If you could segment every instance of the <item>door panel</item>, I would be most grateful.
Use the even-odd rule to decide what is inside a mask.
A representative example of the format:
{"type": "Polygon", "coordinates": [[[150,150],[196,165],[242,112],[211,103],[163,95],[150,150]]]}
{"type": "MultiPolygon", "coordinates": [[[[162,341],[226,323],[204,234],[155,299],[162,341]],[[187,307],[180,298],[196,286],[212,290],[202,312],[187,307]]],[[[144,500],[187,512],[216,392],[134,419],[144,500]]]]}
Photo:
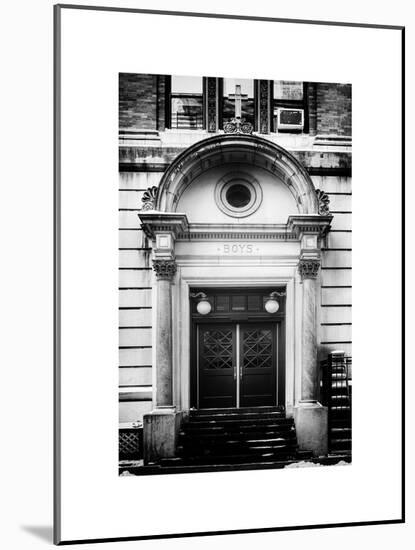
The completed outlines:
{"type": "Polygon", "coordinates": [[[236,325],[211,325],[199,326],[199,408],[208,408],[236,407],[236,325]]]}
{"type": "Polygon", "coordinates": [[[272,406],[276,404],[276,326],[269,324],[242,325],[240,327],[240,406],[272,406]]]}

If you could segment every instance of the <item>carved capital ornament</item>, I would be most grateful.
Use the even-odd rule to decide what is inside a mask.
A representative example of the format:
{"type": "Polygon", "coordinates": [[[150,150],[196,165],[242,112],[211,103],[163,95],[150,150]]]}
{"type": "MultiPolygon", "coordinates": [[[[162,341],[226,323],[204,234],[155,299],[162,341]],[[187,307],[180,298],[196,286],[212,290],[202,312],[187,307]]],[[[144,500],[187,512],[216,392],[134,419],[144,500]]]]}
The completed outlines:
{"type": "Polygon", "coordinates": [[[300,275],[302,280],[307,279],[316,279],[319,269],[320,265],[320,261],[317,259],[300,259],[299,266],[298,265],[300,275]]]}
{"type": "Polygon", "coordinates": [[[172,280],[176,272],[177,268],[176,262],[174,260],[156,259],[153,262],[153,269],[155,273],[158,280],[172,280]]]}

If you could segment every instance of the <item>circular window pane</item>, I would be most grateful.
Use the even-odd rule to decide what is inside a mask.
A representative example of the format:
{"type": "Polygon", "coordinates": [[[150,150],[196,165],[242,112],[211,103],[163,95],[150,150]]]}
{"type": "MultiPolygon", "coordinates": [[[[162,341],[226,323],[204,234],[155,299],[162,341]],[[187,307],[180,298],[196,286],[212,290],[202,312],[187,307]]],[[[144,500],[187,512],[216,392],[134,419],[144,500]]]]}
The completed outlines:
{"type": "Polygon", "coordinates": [[[241,218],[246,217],[254,213],[259,207],[262,201],[262,190],[257,180],[250,174],[243,172],[230,172],[222,177],[217,183],[215,189],[215,201],[219,209],[227,215],[236,218],[241,218]]]}
{"type": "Polygon", "coordinates": [[[235,208],[242,208],[249,204],[251,200],[251,192],[248,187],[242,184],[237,183],[232,185],[227,189],[226,194],[226,199],[229,204],[235,208]]]}

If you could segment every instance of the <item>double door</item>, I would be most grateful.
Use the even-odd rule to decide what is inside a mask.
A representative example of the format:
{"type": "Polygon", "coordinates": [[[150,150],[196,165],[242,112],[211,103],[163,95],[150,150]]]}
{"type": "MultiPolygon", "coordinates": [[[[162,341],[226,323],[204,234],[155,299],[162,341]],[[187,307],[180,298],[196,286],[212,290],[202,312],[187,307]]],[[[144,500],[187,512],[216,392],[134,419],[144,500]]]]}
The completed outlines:
{"type": "Polygon", "coordinates": [[[275,406],[283,399],[282,377],[278,375],[278,342],[280,330],[280,323],[261,323],[257,322],[252,324],[244,323],[205,324],[198,325],[197,366],[197,407],[202,408],[217,408],[259,406],[275,406]]]}

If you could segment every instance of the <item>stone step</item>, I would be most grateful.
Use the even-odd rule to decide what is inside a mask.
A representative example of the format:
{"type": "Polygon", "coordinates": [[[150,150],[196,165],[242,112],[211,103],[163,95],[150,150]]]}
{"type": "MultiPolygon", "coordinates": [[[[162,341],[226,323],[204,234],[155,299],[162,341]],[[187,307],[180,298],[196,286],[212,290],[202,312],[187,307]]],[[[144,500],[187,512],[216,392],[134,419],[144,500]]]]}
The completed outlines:
{"type": "Polygon", "coordinates": [[[177,447],[177,454],[180,456],[191,456],[202,455],[217,456],[239,454],[249,454],[268,451],[276,452],[288,450],[297,451],[297,444],[296,440],[291,441],[281,440],[274,440],[272,441],[253,441],[249,442],[229,441],[207,446],[202,443],[192,442],[177,447]]]}
{"type": "Polygon", "coordinates": [[[188,421],[184,423],[184,426],[196,426],[221,425],[225,426],[233,424],[236,425],[253,425],[257,424],[263,426],[269,424],[282,425],[293,424],[293,419],[288,419],[282,416],[269,414],[256,415],[248,413],[248,414],[239,416],[233,415],[222,415],[197,417],[189,419],[188,421]]]}
{"type": "Polygon", "coordinates": [[[296,454],[295,450],[289,449],[274,449],[270,450],[265,450],[261,452],[243,453],[204,455],[180,456],[173,458],[160,459],[160,466],[167,466],[177,464],[187,465],[202,464],[213,464],[211,465],[226,464],[255,463],[269,461],[292,459],[296,459],[296,454]]]}
{"type": "Polygon", "coordinates": [[[212,441],[225,441],[231,439],[236,439],[241,441],[245,441],[254,439],[259,440],[268,440],[276,438],[292,439],[296,437],[295,429],[291,426],[289,429],[283,430],[255,430],[247,431],[233,430],[202,432],[180,432],[179,436],[179,440],[182,441],[198,440],[206,444],[212,441]]]}
{"type": "Polygon", "coordinates": [[[261,469],[280,469],[296,462],[296,459],[285,459],[267,460],[256,462],[227,463],[207,464],[187,464],[183,462],[179,463],[164,465],[163,466],[154,464],[147,465],[140,469],[133,470],[129,470],[132,474],[139,475],[152,475],[163,474],[186,473],[211,472],[218,471],[235,471],[261,469]]]}
{"type": "Polygon", "coordinates": [[[281,459],[247,462],[243,462],[235,464],[230,463],[214,464],[201,464],[185,465],[183,461],[170,465],[149,464],[143,467],[134,467],[120,468],[120,473],[126,470],[132,475],[153,475],[183,473],[214,472],[215,471],[237,471],[261,469],[276,469],[283,468],[296,463],[300,460],[310,464],[333,465],[340,463],[351,463],[351,457],[350,452],[340,452],[332,452],[329,457],[319,458],[312,458],[311,454],[304,454],[298,453],[296,458],[281,459]]]}
{"type": "Polygon", "coordinates": [[[295,431],[294,423],[286,424],[267,424],[259,425],[255,423],[249,424],[237,424],[231,423],[229,424],[212,424],[199,426],[191,425],[184,425],[179,433],[181,435],[203,435],[212,437],[216,435],[232,435],[239,434],[248,436],[254,434],[273,435],[277,433],[288,434],[295,431]]]}
{"type": "Polygon", "coordinates": [[[209,416],[220,414],[221,415],[237,414],[256,413],[265,413],[267,412],[278,413],[284,417],[284,411],[280,407],[272,406],[263,406],[261,407],[243,407],[235,408],[237,407],[227,408],[219,408],[197,409],[190,409],[189,413],[189,417],[209,416]]]}

